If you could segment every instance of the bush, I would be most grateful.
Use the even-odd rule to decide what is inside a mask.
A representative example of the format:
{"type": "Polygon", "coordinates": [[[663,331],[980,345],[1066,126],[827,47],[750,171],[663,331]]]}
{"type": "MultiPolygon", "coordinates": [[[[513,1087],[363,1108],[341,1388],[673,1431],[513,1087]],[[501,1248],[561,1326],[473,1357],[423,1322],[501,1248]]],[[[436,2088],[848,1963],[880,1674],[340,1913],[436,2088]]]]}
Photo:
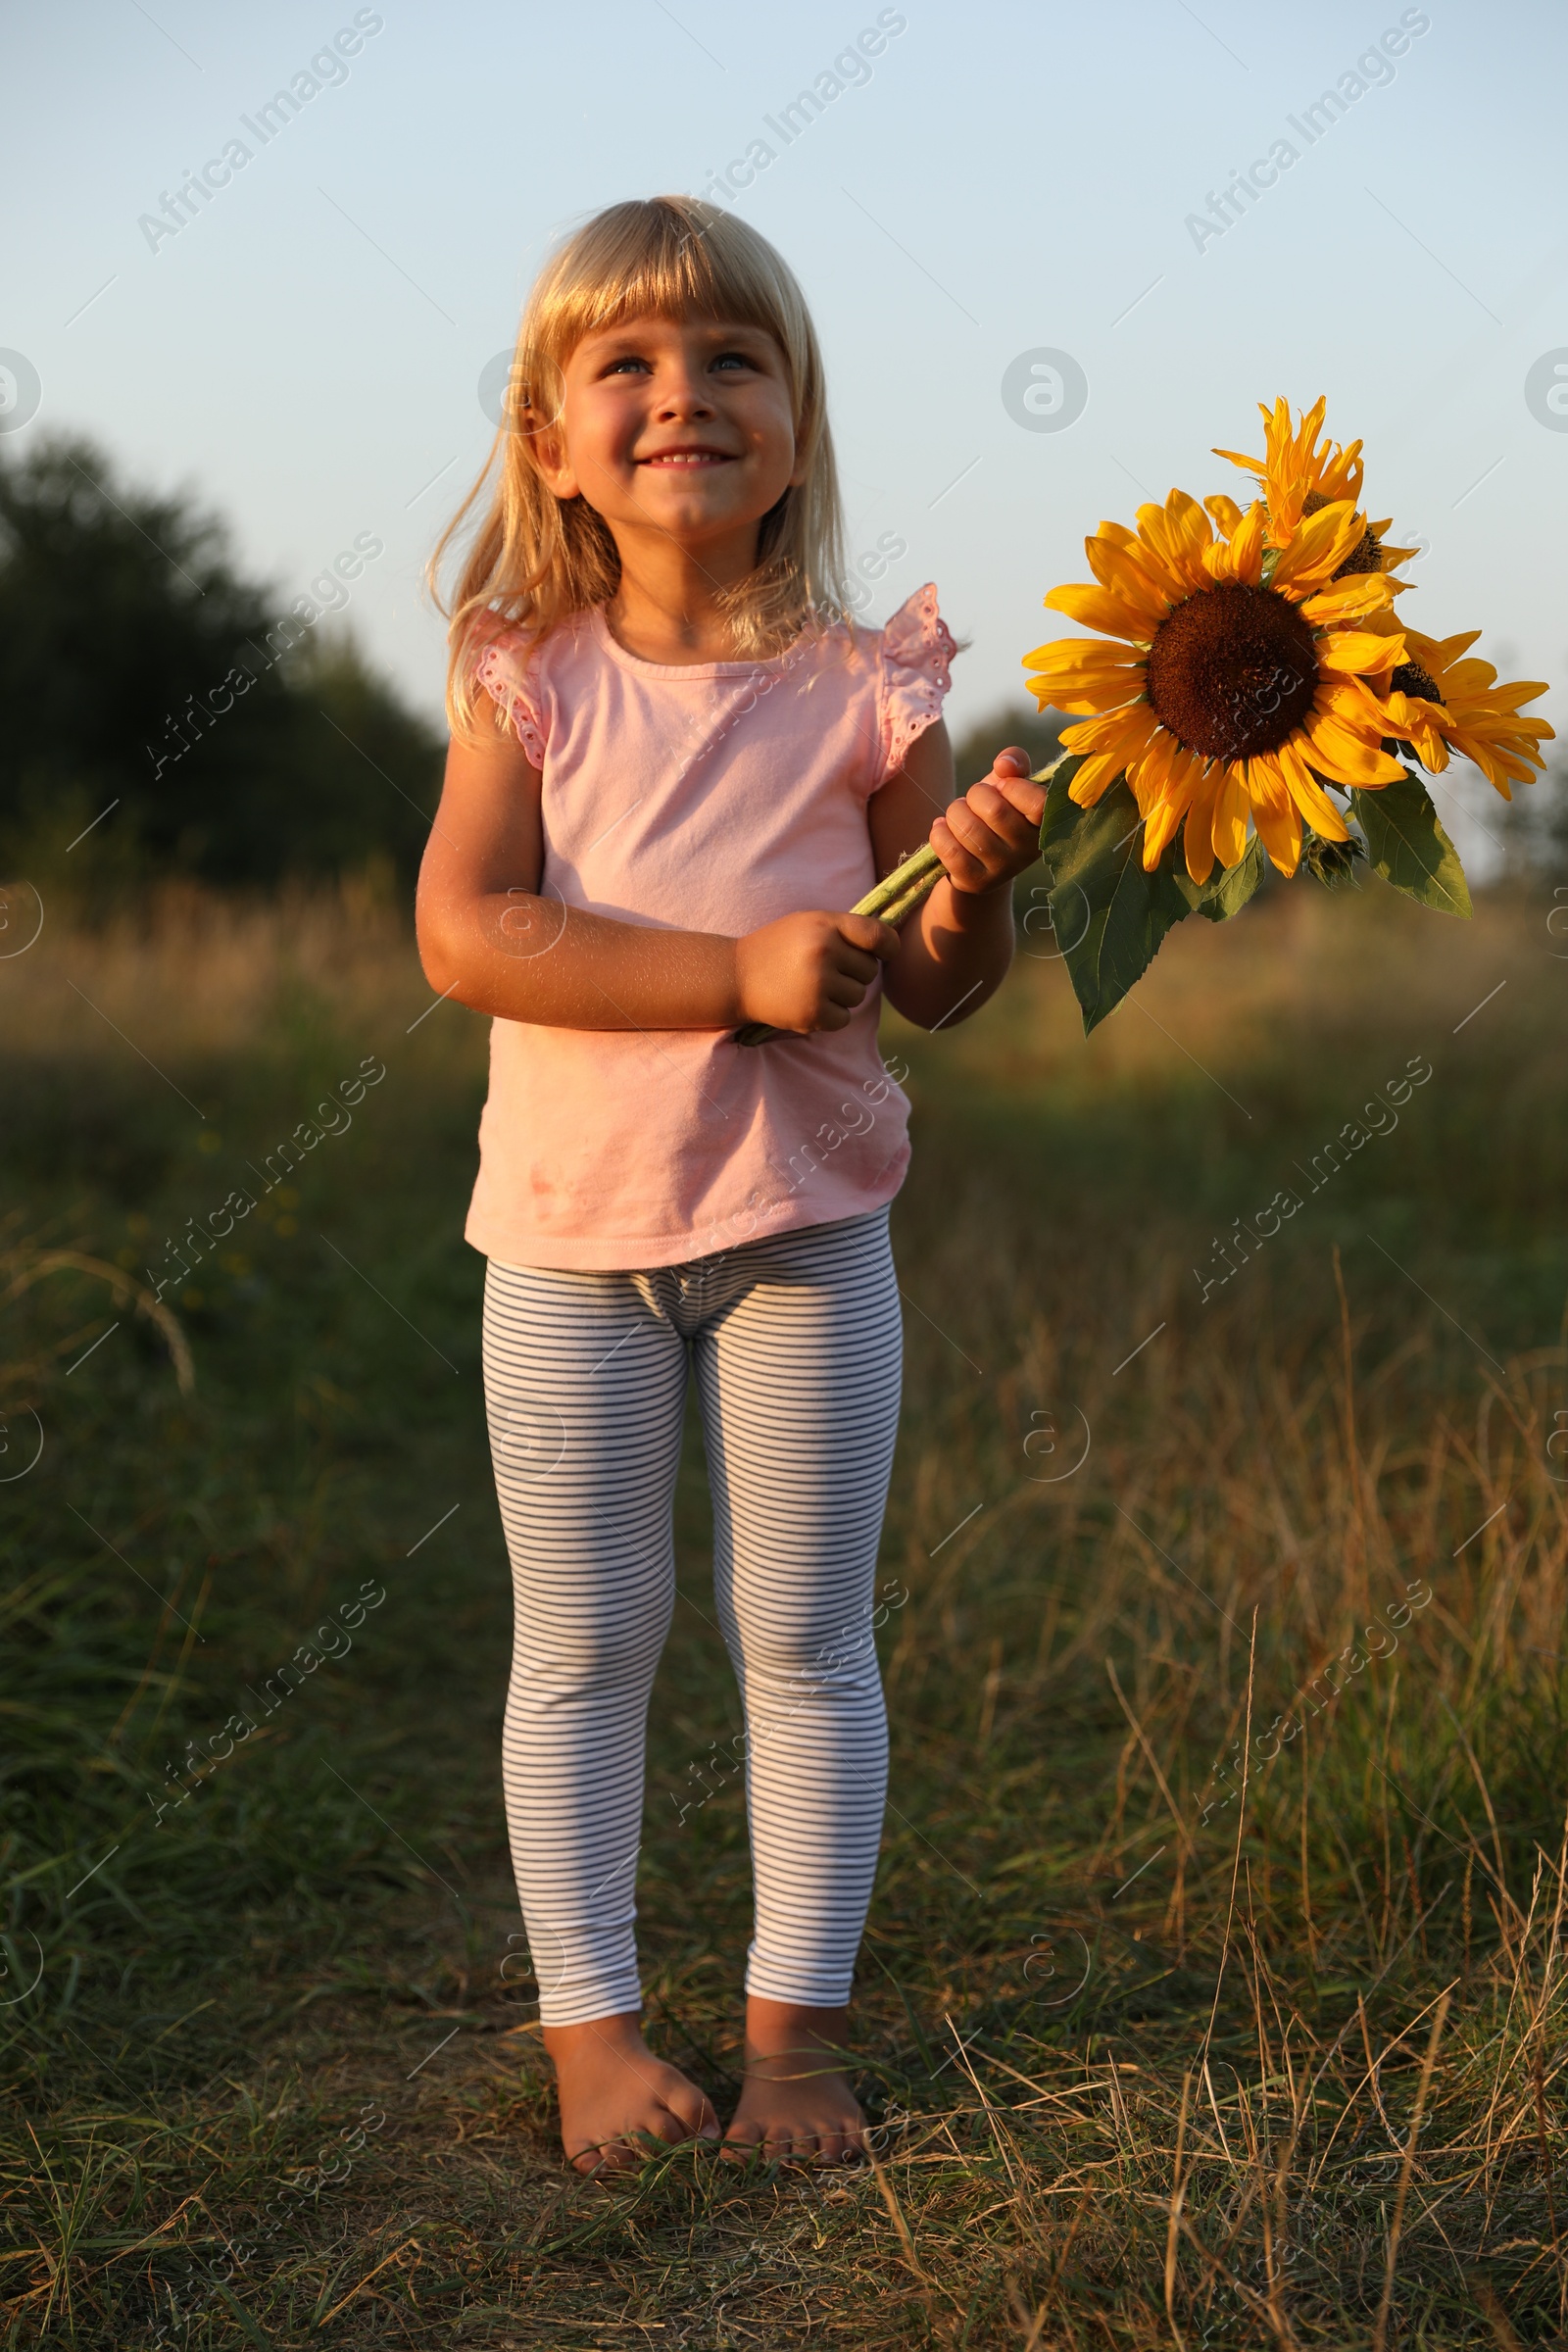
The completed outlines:
{"type": "Polygon", "coordinates": [[[183,496],[154,496],[113,478],[105,456],[85,440],[57,440],[0,468],[0,833],[10,859],[30,866],[57,864],[82,828],[112,808],[82,860],[120,887],[153,869],[233,886],[342,872],[378,858],[412,878],[434,804],[442,744],[369,668],[348,635],[322,639],[297,610],[279,617],[275,598],[236,569],[222,525],[183,496]]]}

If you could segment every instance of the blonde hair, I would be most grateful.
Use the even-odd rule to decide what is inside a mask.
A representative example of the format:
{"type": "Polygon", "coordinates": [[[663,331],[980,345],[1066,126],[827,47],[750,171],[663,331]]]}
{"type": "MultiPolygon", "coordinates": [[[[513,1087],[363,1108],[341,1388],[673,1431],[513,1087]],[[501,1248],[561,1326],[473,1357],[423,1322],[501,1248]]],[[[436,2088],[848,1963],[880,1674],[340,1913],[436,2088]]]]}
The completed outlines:
{"type": "Polygon", "coordinates": [[[608,601],[619,584],[620,563],[610,529],[584,498],[558,499],[537,469],[533,441],[560,414],[564,367],[585,335],[635,317],[716,319],[760,327],[773,338],[783,356],[804,479],[785,493],[760,523],[758,565],[724,599],[738,656],[774,654],[806,629],[829,626],[848,613],[841,505],[818,343],[800,284],[774,247],[740,219],[693,197],[666,196],[613,204],[565,240],[541,271],[525,307],[504,399],[502,423],[484,467],[437,545],[428,569],[432,595],[449,619],[448,713],[455,732],[473,733],[473,659],[497,619],[538,639],[570,615],[608,601]],[[439,578],[444,558],[476,510],[481,515],[447,602],[439,578]]]}

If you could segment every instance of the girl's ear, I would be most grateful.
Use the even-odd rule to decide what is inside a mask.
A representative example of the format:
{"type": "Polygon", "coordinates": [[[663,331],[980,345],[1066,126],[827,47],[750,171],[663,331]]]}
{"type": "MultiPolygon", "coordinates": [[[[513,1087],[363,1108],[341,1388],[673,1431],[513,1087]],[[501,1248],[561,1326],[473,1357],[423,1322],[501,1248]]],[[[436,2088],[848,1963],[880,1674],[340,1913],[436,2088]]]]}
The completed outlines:
{"type": "Polygon", "coordinates": [[[541,358],[536,361],[521,388],[522,403],[518,422],[530,461],[552,494],[563,501],[581,496],[581,486],[568,456],[564,425],[565,390],[564,372],[558,364],[541,358]]]}
{"type": "Polygon", "coordinates": [[[536,469],[554,496],[564,502],[581,496],[581,486],[569,460],[563,431],[558,421],[542,425],[528,440],[529,455],[536,469]]]}

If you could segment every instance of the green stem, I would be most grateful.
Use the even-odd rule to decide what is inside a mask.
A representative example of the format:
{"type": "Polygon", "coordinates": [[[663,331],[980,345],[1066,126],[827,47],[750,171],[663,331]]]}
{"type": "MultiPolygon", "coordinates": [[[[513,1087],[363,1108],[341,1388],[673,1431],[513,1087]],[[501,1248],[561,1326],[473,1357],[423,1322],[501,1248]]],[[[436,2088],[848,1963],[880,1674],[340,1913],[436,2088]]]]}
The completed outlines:
{"type": "MultiPolygon", "coordinates": [[[[936,871],[927,873],[913,880],[900,898],[884,906],[878,919],[898,928],[926,902],[943,876],[940,864],[936,871]]],[[[865,911],[858,907],[856,911],[865,911]]]]}
{"type": "MultiPolygon", "coordinates": [[[[868,892],[850,911],[878,918],[897,928],[928,899],[945,872],[939,854],[927,842],[868,892]]],[[[734,1043],[743,1046],[756,1046],[789,1033],[763,1023],[749,1023],[734,1033],[734,1043]]],[[[1032,781],[1049,784],[1062,757],[1033,777],[1032,781]]]]}
{"type": "Polygon", "coordinates": [[[928,842],[914,853],[860,900],[851,911],[885,918],[885,908],[904,898],[913,885],[929,876],[932,883],[939,878],[942,870],[940,858],[928,842]]]}

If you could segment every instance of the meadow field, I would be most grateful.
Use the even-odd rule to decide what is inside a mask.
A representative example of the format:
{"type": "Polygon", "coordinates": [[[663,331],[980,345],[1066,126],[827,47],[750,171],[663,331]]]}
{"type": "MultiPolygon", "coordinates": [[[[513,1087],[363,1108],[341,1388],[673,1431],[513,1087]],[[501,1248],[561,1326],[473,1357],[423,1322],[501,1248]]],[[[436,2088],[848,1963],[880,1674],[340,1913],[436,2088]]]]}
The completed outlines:
{"type": "MultiPolygon", "coordinates": [[[[88,928],[52,901],[36,943],[0,960],[3,1618],[3,2341],[7,2346],[929,2347],[1415,2347],[1560,2343],[1568,2323],[1563,1606],[1568,1558],[1567,941],[1544,897],[1494,892],[1462,926],[1381,891],[1272,890],[1225,928],[1184,924],[1130,1001],[1086,1044],[1061,967],[1031,937],[1004,995],[968,1027],[926,1039],[888,1016],[884,1046],[908,1063],[916,1156],[893,1228],[906,1304],[906,1400],[881,1571],[893,1795],[860,1981],[858,2061],[877,2161],[827,2176],[667,2154],[609,2190],[564,2172],[505,1844],[497,1747],[510,1646],[510,1587],[488,1470],[478,1367],[480,1263],[461,1240],[484,1081],[484,1024],[429,993],[391,897],[370,885],[258,904],[174,892],[88,928]],[[307,1120],[320,1140],[290,1169],[277,1148],[307,1120]]],[[[678,1508],[682,1600],[655,1697],[641,1903],[652,2036],[722,2100],[734,2090],[750,1895],[733,1687],[713,1624],[700,1443],[691,1429],[678,1508]]]]}

